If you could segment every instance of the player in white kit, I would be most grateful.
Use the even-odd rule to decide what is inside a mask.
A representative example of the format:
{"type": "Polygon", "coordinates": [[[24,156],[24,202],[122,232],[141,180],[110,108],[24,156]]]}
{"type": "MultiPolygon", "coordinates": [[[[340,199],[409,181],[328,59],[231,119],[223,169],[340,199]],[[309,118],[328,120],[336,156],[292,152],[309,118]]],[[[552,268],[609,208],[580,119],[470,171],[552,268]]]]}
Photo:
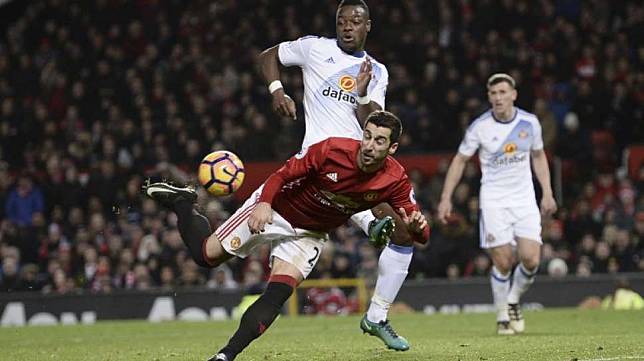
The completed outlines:
{"type": "Polygon", "coordinates": [[[488,99],[492,108],[477,118],[469,127],[459,148],[448,169],[438,209],[438,219],[445,224],[452,211],[451,196],[462,175],[466,162],[478,150],[482,174],[480,194],[480,246],[487,250],[492,259],[491,283],[494,301],[497,311],[497,333],[502,334],[523,333],[525,325],[519,306],[520,297],[533,282],[540,261],[541,235],[541,215],[549,215],[555,212],[557,207],[552,193],[548,163],[543,147],[540,123],[536,116],[514,106],[517,95],[514,79],[510,75],[498,73],[491,76],[487,81],[488,99]],[[536,203],[530,160],[542,190],[541,214],[536,203]],[[519,262],[512,276],[513,256],[513,245],[516,247],[519,262]]]}
{"type": "MultiPolygon", "coordinates": [[[[313,36],[306,36],[296,40],[284,42],[265,50],[260,56],[259,65],[272,97],[272,108],[278,114],[296,119],[295,103],[285,92],[280,80],[279,64],[286,66],[299,66],[302,70],[304,86],[304,105],[306,130],[302,146],[304,152],[307,147],[330,137],[362,138],[362,124],[370,113],[384,108],[388,74],[386,67],[367,54],[364,49],[367,35],[371,28],[368,6],[361,0],[344,0],[339,4],[336,16],[336,29],[337,35],[335,39],[313,36]]],[[[376,245],[384,245],[391,231],[393,218],[397,226],[394,235],[382,252],[379,261],[379,275],[369,309],[360,325],[363,331],[380,338],[389,348],[403,351],[409,349],[409,342],[394,332],[387,320],[387,313],[406,277],[413,253],[413,242],[399,216],[388,205],[382,204],[369,211],[360,212],[351,218],[353,222],[359,225],[376,245]]]]}

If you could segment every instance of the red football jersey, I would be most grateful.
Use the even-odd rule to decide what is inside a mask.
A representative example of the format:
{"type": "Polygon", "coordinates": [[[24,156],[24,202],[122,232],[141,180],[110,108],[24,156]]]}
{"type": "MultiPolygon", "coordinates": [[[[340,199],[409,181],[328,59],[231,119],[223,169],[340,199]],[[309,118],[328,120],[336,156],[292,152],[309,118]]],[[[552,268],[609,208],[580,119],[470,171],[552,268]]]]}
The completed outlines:
{"type": "MultiPolygon", "coordinates": [[[[413,189],[403,167],[391,156],[387,157],[382,168],[372,173],[364,173],[356,164],[361,141],[347,138],[332,137],[309,147],[288,160],[285,165],[267,179],[259,201],[270,203],[277,212],[295,227],[310,230],[327,232],[345,223],[353,214],[372,208],[380,203],[389,203],[395,211],[403,207],[408,214],[419,208],[415,200],[413,189]]],[[[429,238],[429,227],[425,227],[422,235],[414,235],[425,240],[429,238]]]]}

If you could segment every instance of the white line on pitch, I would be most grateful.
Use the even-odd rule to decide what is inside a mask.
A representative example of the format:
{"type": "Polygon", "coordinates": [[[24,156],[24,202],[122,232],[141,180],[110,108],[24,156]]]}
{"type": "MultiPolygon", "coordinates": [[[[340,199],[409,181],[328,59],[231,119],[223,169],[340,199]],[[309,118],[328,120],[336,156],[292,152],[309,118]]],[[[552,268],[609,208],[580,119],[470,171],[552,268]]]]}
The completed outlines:
{"type": "Polygon", "coordinates": [[[592,359],[588,359],[578,360],[581,361],[606,361],[625,360],[631,360],[635,359],[636,360],[640,359],[644,359],[644,356],[621,356],[617,357],[603,358],[592,359]]]}

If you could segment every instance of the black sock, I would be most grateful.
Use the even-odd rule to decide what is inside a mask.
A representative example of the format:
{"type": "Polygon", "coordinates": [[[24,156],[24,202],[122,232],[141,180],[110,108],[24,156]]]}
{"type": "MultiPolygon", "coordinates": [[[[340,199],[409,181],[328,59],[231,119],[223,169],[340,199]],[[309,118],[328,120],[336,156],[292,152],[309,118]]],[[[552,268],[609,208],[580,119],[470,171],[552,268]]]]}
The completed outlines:
{"type": "Polygon", "coordinates": [[[277,276],[283,278],[278,281],[271,281],[264,292],[257,301],[250,306],[243,315],[241,319],[239,328],[231,338],[226,346],[218,352],[225,354],[231,361],[255,339],[262,335],[264,331],[268,328],[279,314],[283,305],[292,294],[295,284],[295,280],[287,276],[277,276]]]}
{"type": "Polygon", "coordinates": [[[193,204],[186,200],[179,200],[173,206],[178,218],[178,226],[183,242],[187,247],[193,260],[200,266],[208,268],[213,268],[206,259],[205,254],[203,249],[204,243],[212,233],[211,227],[207,218],[194,209],[193,204]]]}

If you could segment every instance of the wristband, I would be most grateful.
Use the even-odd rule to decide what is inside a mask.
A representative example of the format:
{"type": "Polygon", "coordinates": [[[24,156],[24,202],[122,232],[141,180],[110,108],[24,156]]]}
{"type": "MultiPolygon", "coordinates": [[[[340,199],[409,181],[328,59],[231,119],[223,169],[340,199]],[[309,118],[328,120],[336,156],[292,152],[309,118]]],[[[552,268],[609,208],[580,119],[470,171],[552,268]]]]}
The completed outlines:
{"type": "Polygon", "coordinates": [[[370,103],[371,101],[371,100],[368,94],[364,96],[358,96],[356,99],[358,104],[362,105],[366,105],[370,103]]]}
{"type": "Polygon", "coordinates": [[[273,80],[268,87],[268,89],[271,94],[275,92],[277,90],[283,88],[283,86],[280,80],[273,80]]]}

